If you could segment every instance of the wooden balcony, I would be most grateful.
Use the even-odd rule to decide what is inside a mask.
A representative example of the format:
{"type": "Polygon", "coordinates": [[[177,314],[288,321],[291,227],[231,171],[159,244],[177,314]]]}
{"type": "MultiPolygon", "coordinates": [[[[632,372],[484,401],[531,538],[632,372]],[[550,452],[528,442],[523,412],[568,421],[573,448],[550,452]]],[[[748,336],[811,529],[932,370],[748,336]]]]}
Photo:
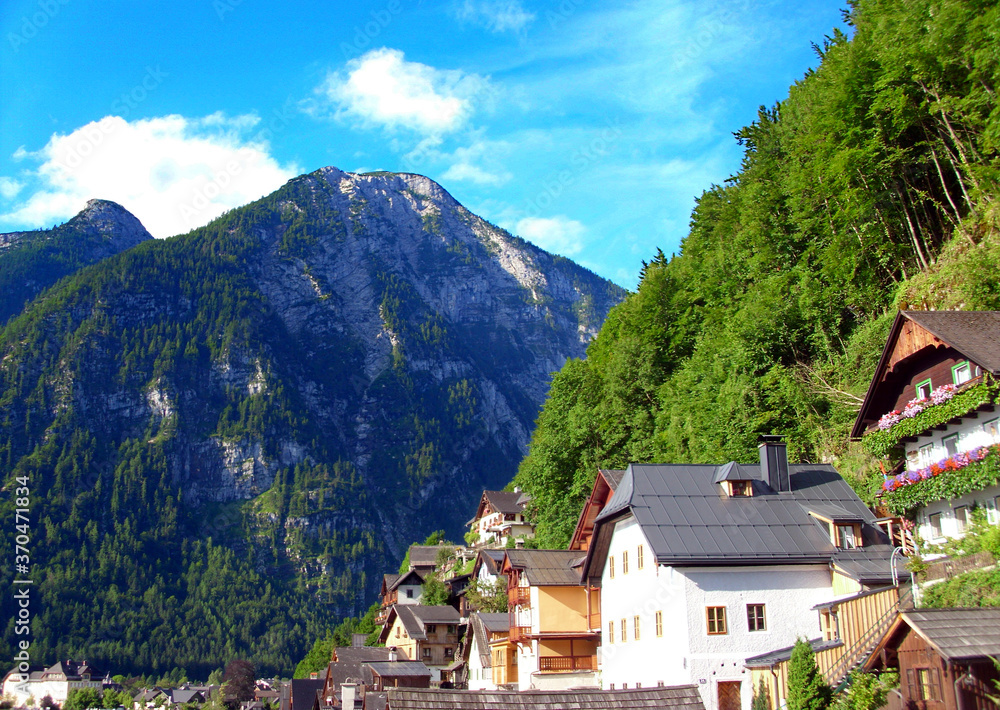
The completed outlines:
{"type": "Polygon", "coordinates": [[[512,625],[510,628],[509,639],[510,643],[518,643],[526,641],[531,632],[531,626],[516,626],[512,625]]]}
{"type": "Polygon", "coordinates": [[[544,672],[596,671],[597,666],[597,661],[596,656],[559,656],[555,657],[539,657],[539,671],[544,672]]]}
{"type": "Polygon", "coordinates": [[[511,606],[521,605],[522,606],[530,606],[530,587],[522,587],[518,586],[509,588],[508,593],[509,602],[511,606]]]}

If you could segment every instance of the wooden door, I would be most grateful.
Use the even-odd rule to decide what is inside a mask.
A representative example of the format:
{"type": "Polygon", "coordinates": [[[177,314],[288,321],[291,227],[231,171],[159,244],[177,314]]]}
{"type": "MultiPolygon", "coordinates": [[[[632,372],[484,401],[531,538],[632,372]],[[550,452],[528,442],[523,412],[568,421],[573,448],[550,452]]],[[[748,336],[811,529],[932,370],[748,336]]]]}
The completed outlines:
{"type": "Polygon", "coordinates": [[[741,710],[741,681],[719,681],[717,685],[718,710],[741,710]]]}

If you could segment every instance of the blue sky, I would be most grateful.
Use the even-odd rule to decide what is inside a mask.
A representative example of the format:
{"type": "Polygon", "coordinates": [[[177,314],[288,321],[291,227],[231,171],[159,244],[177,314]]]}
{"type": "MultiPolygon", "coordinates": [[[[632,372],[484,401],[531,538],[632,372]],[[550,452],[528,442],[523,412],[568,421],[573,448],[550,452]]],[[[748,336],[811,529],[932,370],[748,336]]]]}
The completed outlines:
{"type": "Polygon", "coordinates": [[[624,2],[577,0],[369,0],[307,2],[292,0],[174,0],[170,3],[67,0],[4,0],[0,13],[0,231],[47,227],[63,222],[93,197],[116,200],[139,217],[155,237],[167,237],[202,225],[222,212],[271,192],[291,177],[329,165],[350,171],[385,170],[415,172],[433,177],[470,210],[553,252],[563,254],[627,288],[634,289],[642,263],[659,248],[672,254],[686,233],[695,196],[737,171],[741,153],[731,133],[754,119],[758,106],[786,98],[789,86],[818,62],[811,46],[841,24],[841,2],[822,0],[753,1],[639,0],[624,2]]]}

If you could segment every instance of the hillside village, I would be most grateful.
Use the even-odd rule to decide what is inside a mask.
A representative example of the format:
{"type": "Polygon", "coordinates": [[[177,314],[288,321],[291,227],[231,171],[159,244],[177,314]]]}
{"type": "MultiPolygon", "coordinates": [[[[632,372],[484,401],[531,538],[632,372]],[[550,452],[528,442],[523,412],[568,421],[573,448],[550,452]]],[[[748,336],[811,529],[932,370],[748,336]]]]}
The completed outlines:
{"type": "MultiPolygon", "coordinates": [[[[1000,655],[1000,610],[983,608],[923,608],[922,600],[939,583],[971,568],[994,566],[1000,520],[1000,312],[907,312],[897,315],[851,435],[882,460],[884,487],[873,512],[830,464],[789,464],[785,441],[778,435],[761,436],[758,461],[692,465],[633,463],[623,470],[598,470],[567,549],[536,549],[529,496],[521,490],[483,492],[463,544],[412,545],[400,573],[384,575],[380,591],[377,646],[365,646],[365,634],[357,634],[354,646],[335,648],[325,669],[242,705],[248,710],[270,701],[284,710],[509,707],[668,707],[731,710],[788,706],[790,661],[796,640],[807,639],[823,679],[836,693],[849,691],[853,671],[897,671],[903,682],[889,696],[889,708],[986,710],[998,674],[989,657],[1000,655]]],[[[20,706],[44,697],[64,704],[70,690],[108,685],[85,663],[66,662],[22,676],[14,668],[4,680],[4,694],[20,706]]],[[[204,704],[214,691],[207,687],[145,690],[133,699],[133,710],[204,704]]]]}

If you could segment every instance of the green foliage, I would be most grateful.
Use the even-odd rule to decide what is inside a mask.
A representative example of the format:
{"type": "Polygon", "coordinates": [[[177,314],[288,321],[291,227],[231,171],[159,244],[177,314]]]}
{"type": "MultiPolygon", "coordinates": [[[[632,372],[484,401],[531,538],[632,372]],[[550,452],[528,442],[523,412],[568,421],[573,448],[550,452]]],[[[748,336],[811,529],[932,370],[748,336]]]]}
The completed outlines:
{"type": "Polygon", "coordinates": [[[923,589],[921,593],[921,606],[933,608],[974,607],[1000,607],[1000,568],[990,570],[975,570],[961,574],[923,589]]]}
{"type": "Polygon", "coordinates": [[[421,605],[432,606],[442,606],[447,605],[449,596],[447,587],[437,574],[431,574],[426,577],[422,586],[421,601],[421,605]]]}
{"type": "Polygon", "coordinates": [[[982,405],[1000,401],[1000,385],[987,375],[984,381],[958,393],[948,400],[928,407],[914,417],[902,419],[890,428],[883,430],[872,430],[863,436],[863,445],[871,455],[880,458],[886,456],[906,438],[913,436],[976,409],[982,405]]]}
{"type": "Polygon", "coordinates": [[[886,706],[888,695],[891,690],[898,685],[899,679],[898,674],[890,672],[880,674],[868,673],[861,671],[853,671],[850,676],[850,683],[846,692],[838,696],[832,707],[836,710],[879,710],[886,706]]]}
{"type": "Polygon", "coordinates": [[[473,579],[465,590],[466,598],[471,608],[477,611],[491,613],[508,612],[508,599],[506,578],[501,576],[491,583],[485,584],[480,579],[473,579]]]}
{"type": "Polygon", "coordinates": [[[796,642],[789,661],[787,706],[789,710],[824,710],[829,707],[832,699],[832,690],[824,681],[816,663],[814,654],[809,643],[800,638],[796,642]]]}
{"type": "Polygon", "coordinates": [[[62,707],[62,710],[87,710],[91,708],[102,708],[106,707],[101,692],[94,688],[76,688],[68,691],[67,698],[62,707]]]}
{"type": "Polygon", "coordinates": [[[351,646],[353,641],[353,634],[358,633],[368,634],[366,645],[374,645],[380,628],[374,623],[381,606],[377,603],[373,603],[362,617],[350,617],[342,621],[324,637],[317,640],[303,659],[296,667],[293,678],[308,678],[311,673],[323,671],[331,661],[333,648],[351,646]]]}
{"type": "Polygon", "coordinates": [[[698,200],[680,253],[668,258],[661,253],[643,268],[639,289],[613,310],[583,360],[569,360],[555,376],[515,482],[531,494],[538,538],[544,546],[565,547],[598,468],[621,468],[640,461],[711,463],[755,460],[759,434],[785,434],[791,461],[832,461],[866,501],[872,502],[882,480],[874,457],[846,440],[897,308],[918,301],[921,308],[940,308],[946,303],[968,309],[1000,307],[996,259],[1000,251],[1000,210],[997,206],[1000,118],[990,88],[1000,68],[993,23],[1000,22],[1000,10],[994,1],[974,7],[956,0],[860,0],[851,7],[852,37],[835,31],[819,49],[820,65],[792,87],[787,100],[772,108],[761,107],[754,122],[735,133],[745,153],[740,171],[723,185],[708,189],[698,200]],[[962,294],[961,304],[949,300],[952,287],[962,294]]]}
{"type": "Polygon", "coordinates": [[[751,710],[771,710],[771,703],[770,694],[762,677],[757,687],[754,691],[751,704],[751,710]]]}

